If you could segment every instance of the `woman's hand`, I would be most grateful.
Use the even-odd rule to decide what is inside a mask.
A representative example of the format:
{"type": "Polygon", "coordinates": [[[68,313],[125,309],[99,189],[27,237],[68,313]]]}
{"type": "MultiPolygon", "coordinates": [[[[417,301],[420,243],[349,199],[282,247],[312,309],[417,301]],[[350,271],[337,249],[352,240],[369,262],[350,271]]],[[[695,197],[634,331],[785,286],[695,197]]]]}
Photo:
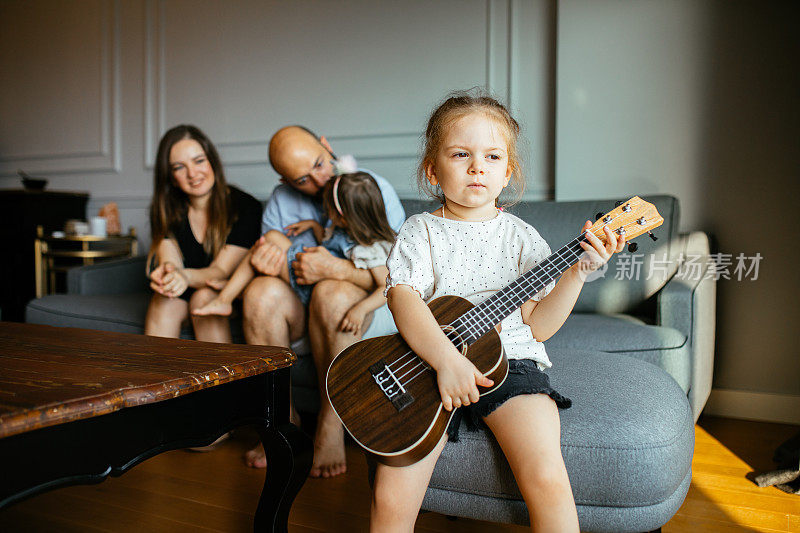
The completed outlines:
{"type": "Polygon", "coordinates": [[[188,281],[183,271],[170,262],[166,262],[161,264],[151,272],[150,277],[151,281],[150,286],[154,291],[164,296],[172,298],[179,296],[185,292],[188,287],[188,281]]]}
{"type": "Polygon", "coordinates": [[[171,263],[165,263],[165,273],[163,277],[163,289],[165,295],[171,298],[177,297],[185,292],[189,285],[186,275],[182,269],[178,269],[171,263]]]}
{"type": "Polygon", "coordinates": [[[290,237],[298,235],[310,229],[311,229],[318,244],[323,241],[324,228],[315,220],[303,220],[289,225],[284,228],[285,234],[290,237]]]}
{"type": "Polygon", "coordinates": [[[588,230],[593,226],[591,222],[587,220],[583,228],[585,234],[588,242],[581,240],[580,245],[584,251],[578,263],[573,267],[583,281],[588,275],[606,264],[613,254],[620,252],[624,249],[625,242],[625,237],[618,235],[607,226],[604,227],[604,232],[606,236],[606,241],[605,245],[595,234],[588,230]]]}
{"type": "Polygon", "coordinates": [[[156,267],[150,274],[151,283],[150,284],[151,289],[160,294],[167,297],[176,297],[181,295],[188,287],[188,281],[181,269],[176,268],[174,264],[170,262],[165,262],[156,267]]]}
{"type": "Polygon", "coordinates": [[[437,381],[444,408],[448,411],[477,402],[480,396],[477,386],[489,387],[493,385],[493,381],[486,377],[463,355],[454,349],[453,355],[447,358],[447,362],[437,369],[437,381]]]}
{"type": "Polygon", "coordinates": [[[163,287],[163,277],[165,273],[165,269],[166,263],[161,263],[155,268],[149,272],[150,286],[153,291],[163,295],[162,285],[163,287]]]}
{"type": "Polygon", "coordinates": [[[361,329],[365,320],[366,312],[357,304],[350,308],[343,318],[339,326],[339,330],[343,332],[349,332],[355,335],[357,335],[361,329]]]}

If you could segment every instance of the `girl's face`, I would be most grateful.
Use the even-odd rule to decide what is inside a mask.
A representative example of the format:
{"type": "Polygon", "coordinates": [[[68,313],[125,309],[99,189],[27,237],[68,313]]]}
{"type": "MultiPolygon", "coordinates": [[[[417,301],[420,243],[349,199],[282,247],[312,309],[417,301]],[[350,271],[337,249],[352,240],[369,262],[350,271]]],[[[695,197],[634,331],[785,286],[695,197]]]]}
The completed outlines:
{"type": "Polygon", "coordinates": [[[502,130],[494,120],[482,113],[475,112],[465,116],[454,122],[444,136],[443,141],[433,163],[428,165],[426,172],[429,181],[434,187],[438,184],[447,200],[447,210],[460,217],[475,220],[486,220],[496,216],[495,201],[510,179],[510,171],[508,165],[507,142],[502,130]]]}
{"type": "Polygon", "coordinates": [[[183,139],[174,144],[170,151],[169,161],[174,184],[191,198],[200,198],[210,195],[215,182],[215,174],[201,145],[193,139],[183,139]]]}

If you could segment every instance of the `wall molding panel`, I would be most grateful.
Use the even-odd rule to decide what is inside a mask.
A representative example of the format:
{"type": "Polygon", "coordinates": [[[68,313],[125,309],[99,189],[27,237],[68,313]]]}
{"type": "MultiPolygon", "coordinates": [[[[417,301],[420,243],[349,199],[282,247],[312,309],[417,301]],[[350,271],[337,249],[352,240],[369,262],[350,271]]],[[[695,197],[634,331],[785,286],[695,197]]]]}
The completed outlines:
{"type": "MultiPolygon", "coordinates": [[[[144,108],[144,164],[146,169],[152,169],[158,139],[171,124],[167,124],[168,76],[165,65],[168,51],[165,35],[169,23],[166,12],[167,4],[164,0],[147,0],[144,33],[145,38],[144,49],[145,53],[144,72],[145,95],[144,108]]],[[[482,10],[486,15],[484,53],[485,66],[482,83],[494,93],[508,101],[510,97],[510,51],[512,22],[511,15],[511,0],[484,0],[482,10]]],[[[335,131],[322,132],[334,146],[337,153],[352,153],[360,160],[366,161],[383,160],[388,161],[407,160],[413,164],[418,156],[420,144],[420,132],[395,130],[390,125],[388,129],[375,133],[361,135],[335,131]]],[[[226,166],[236,167],[263,166],[267,160],[266,148],[270,132],[265,132],[264,137],[235,139],[214,139],[226,166]]]]}
{"type": "Polygon", "coordinates": [[[485,86],[507,104],[511,106],[511,88],[510,84],[511,74],[512,4],[512,0],[487,0],[486,10],[487,14],[486,21],[486,77],[485,86]]]}
{"type": "MultiPolygon", "coordinates": [[[[449,90],[483,85],[526,118],[541,115],[540,91],[530,83],[540,65],[529,59],[539,46],[539,14],[547,0],[446,0],[432,4],[422,0],[381,4],[358,0],[343,6],[333,3],[298,0],[297,9],[285,10],[278,1],[244,0],[232,4],[194,3],[190,0],[145,0],[141,2],[86,0],[80,6],[55,0],[8,0],[0,8],[9,45],[50,30],[58,44],[44,42],[42,49],[14,47],[16,56],[6,55],[10,71],[26,75],[10,78],[9,100],[41,102],[45,120],[11,105],[7,130],[0,129],[0,187],[18,187],[17,168],[51,179],[48,189],[90,192],[89,214],[108,202],[117,201],[125,226],[136,225],[143,241],[147,232],[147,215],[156,147],[163,132],[177,122],[195,123],[208,133],[220,151],[228,179],[263,201],[279,180],[267,163],[267,141],[274,130],[285,124],[302,123],[325,135],[337,154],[353,154],[362,165],[390,179],[401,197],[418,197],[414,177],[428,111],[449,90]],[[310,37],[287,51],[285,44],[302,26],[310,37]],[[46,114],[61,93],[68,104],[63,114],[46,114]],[[351,35],[358,35],[371,46],[353,46],[351,35]],[[310,18],[302,2],[315,6],[310,18]],[[29,93],[29,85],[39,86],[39,93],[29,93]],[[73,84],[63,91],[61,81],[73,84]],[[48,63],[65,69],[44,68],[48,63]]],[[[529,175],[526,199],[552,198],[552,186],[536,167],[529,175]]],[[[535,168],[542,159],[537,152],[531,159],[535,168]]]]}
{"type": "MultiPolygon", "coordinates": [[[[0,176],[14,176],[19,167],[30,173],[54,174],[119,172],[121,168],[121,87],[120,82],[121,72],[120,49],[120,0],[111,2],[100,1],[100,41],[97,45],[99,52],[99,100],[95,103],[99,109],[96,125],[99,143],[95,149],[65,150],[55,147],[51,150],[24,153],[0,152],[0,176]]],[[[25,109],[21,109],[15,120],[27,127],[31,127],[25,109]]],[[[67,107],[72,102],[63,102],[67,107]]]]}

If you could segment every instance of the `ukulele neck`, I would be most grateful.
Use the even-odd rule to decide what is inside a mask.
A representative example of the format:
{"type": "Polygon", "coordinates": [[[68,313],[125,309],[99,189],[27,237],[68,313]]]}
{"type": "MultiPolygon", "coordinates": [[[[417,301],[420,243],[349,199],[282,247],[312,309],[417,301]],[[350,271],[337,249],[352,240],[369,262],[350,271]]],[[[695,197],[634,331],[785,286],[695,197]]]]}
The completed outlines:
{"type": "Polygon", "coordinates": [[[457,318],[451,325],[458,331],[461,337],[468,345],[476,341],[553,281],[557,279],[578,260],[583,252],[580,242],[586,242],[586,236],[580,235],[571,241],[510,284],[457,318]]]}

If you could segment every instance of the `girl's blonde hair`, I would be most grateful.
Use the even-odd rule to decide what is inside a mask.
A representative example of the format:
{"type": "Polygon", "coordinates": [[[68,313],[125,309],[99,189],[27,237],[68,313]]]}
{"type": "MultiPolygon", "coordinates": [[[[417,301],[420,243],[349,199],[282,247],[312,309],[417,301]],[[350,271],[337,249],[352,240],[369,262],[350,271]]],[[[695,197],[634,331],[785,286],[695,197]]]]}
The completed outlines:
{"type": "Polygon", "coordinates": [[[323,191],[323,205],[327,213],[338,213],[345,220],[347,225],[344,229],[356,243],[367,246],[382,240],[394,243],[395,233],[389,224],[381,191],[375,179],[366,172],[356,172],[343,174],[332,179],[327,183],[323,191]],[[338,197],[334,200],[334,191],[338,197]]]}
{"type": "Polygon", "coordinates": [[[509,182],[515,191],[509,204],[517,202],[524,192],[525,180],[518,148],[520,128],[519,124],[510,114],[507,108],[482,89],[476,87],[465,91],[456,91],[449,93],[441,104],[433,111],[427,124],[425,135],[423,153],[417,172],[417,181],[419,189],[428,196],[444,204],[445,198],[440,189],[431,185],[427,177],[427,166],[434,164],[436,156],[441,147],[448,129],[454,123],[465,116],[474,113],[481,113],[492,119],[501,127],[507,143],[508,165],[512,175],[509,182]]]}

